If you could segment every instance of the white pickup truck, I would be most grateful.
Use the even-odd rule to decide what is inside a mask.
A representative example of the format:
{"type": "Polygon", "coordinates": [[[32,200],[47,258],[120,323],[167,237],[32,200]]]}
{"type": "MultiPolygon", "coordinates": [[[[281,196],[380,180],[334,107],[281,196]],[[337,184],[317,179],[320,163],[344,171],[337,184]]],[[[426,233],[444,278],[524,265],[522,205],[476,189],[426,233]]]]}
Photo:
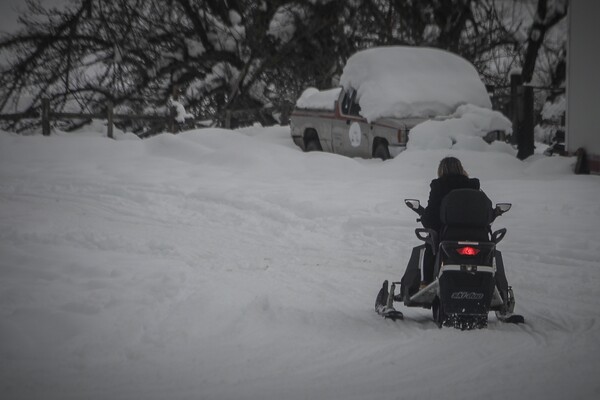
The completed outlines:
{"type": "Polygon", "coordinates": [[[356,97],[356,90],[345,91],[342,87],[321,92],[305,92],[304,99],[300,99],[290,118],[291,133],[293,141],[301,148],[306,151],[325,151],[353,157],[388,159],[406,148],[409,130],[415,125],[422,122],[425,118],[380,118],[371,122],[359,114],[361,109],[356,97]]]}
{"type": "MultiPolygon", "coordinates": [[[[451,118],[460,105],[472,105],[492,111],[490,98],[476,70],[469,62],[458,56],[439,49],[398,46],[368,49],[357,53],[348,60],[340,80],[341,87],[322,91],[312,88],[307,89],[298,100],[290,118],[291,135],[294,142],[305,151],[326,151],[353,157],[389,159],[407,147],[410,129],[427,120],[442,120],[451,118]]],[[[481,131],[480,137],[485,137],[488,132],[481,131]]]]}

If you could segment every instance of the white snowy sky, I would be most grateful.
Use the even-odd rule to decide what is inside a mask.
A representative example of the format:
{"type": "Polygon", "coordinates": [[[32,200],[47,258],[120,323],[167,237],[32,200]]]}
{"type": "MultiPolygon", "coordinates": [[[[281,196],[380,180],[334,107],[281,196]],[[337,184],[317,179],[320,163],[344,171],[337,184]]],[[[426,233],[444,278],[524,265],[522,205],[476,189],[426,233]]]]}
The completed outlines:
{"type": "MultiPolygon", "coordinates": [[[[18,24],[17,19],[26,8],[24,1],[18,0],[0,0],[0,32],[13,32],[18,29],[20,25],[18,24]]],[[[41,4],[47,7],[59,7],[69,2],[69,0],[40,0],[41,4]]]]}
{"type": "Polygon", "coordinates": [[[19,14],[18,7],[22,7],[23,2],[14,0],[2,0],[0,3],[0,32],[6,33],[7,32],[13,32],[18,28],[17,18],[19,14]]]}

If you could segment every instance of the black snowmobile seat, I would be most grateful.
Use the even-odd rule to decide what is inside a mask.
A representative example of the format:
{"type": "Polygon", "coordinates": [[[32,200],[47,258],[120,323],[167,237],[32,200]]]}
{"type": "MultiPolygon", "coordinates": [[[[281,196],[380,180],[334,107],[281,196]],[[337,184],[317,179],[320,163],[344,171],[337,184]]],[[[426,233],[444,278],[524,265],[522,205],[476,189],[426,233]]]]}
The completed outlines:
{"type": "Polygon", "coordinates": [[[440,211],[440,219],[442,223],[441,235],[440,240],[472,241],[485,242],[490,240],[490,225],[493,220],[493,210],[491,200],[487,197],[483,191],[471,189],[456,189],[447,194],[442,201],[440,211]]]}

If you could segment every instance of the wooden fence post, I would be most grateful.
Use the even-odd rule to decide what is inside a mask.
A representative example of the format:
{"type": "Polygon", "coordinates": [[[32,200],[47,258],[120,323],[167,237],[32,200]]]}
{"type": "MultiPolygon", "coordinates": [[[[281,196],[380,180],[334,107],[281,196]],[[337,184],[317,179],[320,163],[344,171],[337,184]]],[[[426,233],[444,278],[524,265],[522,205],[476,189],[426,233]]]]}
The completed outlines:
{"type": "Polygon", "coordinates": [[[112,139],[114,138],[113,133],[113,122],[114,124],[113,117],[113,105],[112,101],[107,101],[106,107],[107,109],[107,137],[112,139]]]}
{"type": "Polygon", "coordinates": [[[168,128],[169,132],[173,134],[177,133],[177,124],[178,124],[176,119],[177,117],[177,111],[174,105],[169,107],[168,128]]]}
{"type": "Polygon", "coordinates": [[[42,100],[42,110],[41,114],[42,124],[42,133],[45,137],[50,135],[50,100],[46,98],[45,98],[43,99],[42,100]]]}
{"type": "Polygon", "coordinates": [[[225,128],[227,129],[231,129],[231,120],[232,114],[231,110],[226,110],[225,113],[225,128]]]}

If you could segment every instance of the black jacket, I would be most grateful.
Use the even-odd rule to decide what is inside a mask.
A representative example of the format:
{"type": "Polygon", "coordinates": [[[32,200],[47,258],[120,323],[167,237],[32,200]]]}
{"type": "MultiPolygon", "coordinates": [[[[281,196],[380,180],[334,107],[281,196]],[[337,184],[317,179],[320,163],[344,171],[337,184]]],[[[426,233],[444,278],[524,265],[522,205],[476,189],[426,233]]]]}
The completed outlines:
{"type": "Polygon", "coordinates": [[[432,180],[430,186],[431,190],[430,191],[428,203],[421,217],[421,220],[424,227],[433,229],[439,231],[441,227],[440,214],[440,210],[442,199],[451,191],[457,189],[480,189],[480,183],[478,179],[474,178],[469,178],[463,175],[446,175],[439,178],[432,180]]]}

